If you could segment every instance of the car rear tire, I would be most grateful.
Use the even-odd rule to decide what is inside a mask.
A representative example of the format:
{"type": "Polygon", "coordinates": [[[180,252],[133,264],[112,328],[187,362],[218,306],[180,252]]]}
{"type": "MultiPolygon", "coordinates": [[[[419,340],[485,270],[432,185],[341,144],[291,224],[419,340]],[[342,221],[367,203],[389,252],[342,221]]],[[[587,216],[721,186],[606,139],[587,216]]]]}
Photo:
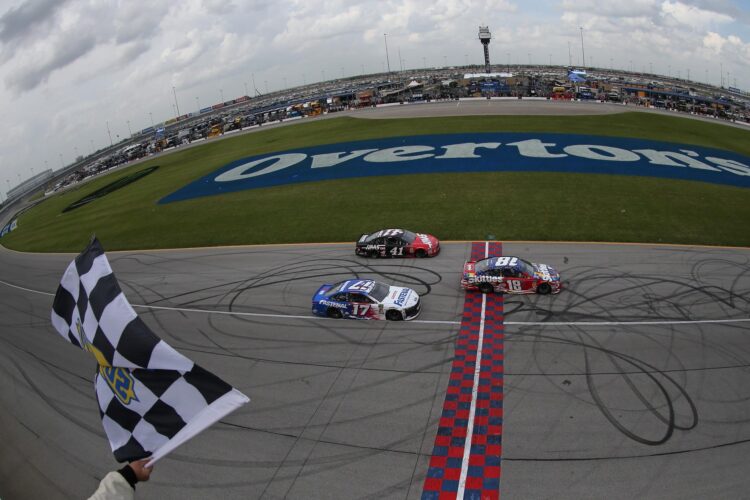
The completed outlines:
{"type": "Polygon", "coordinates": [[[494,292],[494,290],[493,286],[489,283],[483,282],[485,283],[480,283],[478,286],[479,291],[482,293],[486,294],[494,292]]]}
{"type": "Polygon", "coordinates": [[[550,294],[552,290],[551,286],[549,283],[543,282],[545,283],[540,283],[537,287],[537,293],[543,295],[550,294]]]}
{"type": "Polygon", "coordinates": [[[343,317],[342,313],[339,309],[331,307],[330,306],[327,310],[327,316],[330,318],[339,319],[343,317]]]}
{"type": "Polygon", "coordinates": [[[403,320],[403,316],[402,315],[399,311],[395,310],[388,310],[386,313],[386,319],[388,320],[395,321],[399,321],[403,320]]]}
{"type": "Polygon", "coordinates": [[[416,257],[420,258],[424,258],[427,257],[427,253],[426,250],[422,249],[417,249],[415,253],[416,257]]]}

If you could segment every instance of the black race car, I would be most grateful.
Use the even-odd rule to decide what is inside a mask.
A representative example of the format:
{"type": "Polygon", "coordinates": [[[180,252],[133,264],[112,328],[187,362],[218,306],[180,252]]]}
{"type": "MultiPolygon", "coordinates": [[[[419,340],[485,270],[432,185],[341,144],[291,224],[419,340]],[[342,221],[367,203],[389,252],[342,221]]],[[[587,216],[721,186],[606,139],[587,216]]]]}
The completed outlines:
{"type": "Polygon", "coordinates": [[[385,229],[369,234],[362,234],[356,244],[355,254],[367,257],[431,257],[437,255],[440,249],[439,240],[434,236],[428,234],[416,233],[402,229],[385,229]]]}

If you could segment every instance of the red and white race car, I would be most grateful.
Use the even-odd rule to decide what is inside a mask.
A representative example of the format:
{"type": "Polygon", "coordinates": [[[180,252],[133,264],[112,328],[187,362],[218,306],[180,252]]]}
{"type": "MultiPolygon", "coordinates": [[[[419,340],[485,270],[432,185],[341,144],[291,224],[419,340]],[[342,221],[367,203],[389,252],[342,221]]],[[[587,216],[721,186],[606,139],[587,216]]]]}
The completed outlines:
{"type": "Polygon", "coordinates": [[[478,290],[484,293],[498,292],[528,294],[533,293],[543,294],[558,293],[561,289],[561,283],[559,273],[549,265],[529,262],[517,257],[508,256],[490,257],[477,261],[466,261],[460,286],[468,290],[478,290]]]}

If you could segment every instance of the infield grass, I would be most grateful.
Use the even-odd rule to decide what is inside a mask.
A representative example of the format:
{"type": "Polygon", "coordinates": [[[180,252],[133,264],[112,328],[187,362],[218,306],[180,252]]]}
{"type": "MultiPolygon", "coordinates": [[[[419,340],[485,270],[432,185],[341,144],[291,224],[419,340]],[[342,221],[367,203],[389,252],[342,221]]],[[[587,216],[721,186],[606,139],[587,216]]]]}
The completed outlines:
{"type": "Polygon", "coordinates": [[[362,233],[386,227],[402,227],[431,233],[445,240],[483,239],[491,235],[500,240],[547,240],[641,242],[750,246],[750,191],[742,188],[687,181],[612,175],[507,172],[403,175],[325,181],[251,190],[160,205],[156,201],[194,180],[234,160],[248,156],[315,145],[395,136],[479,132],[554,132],[642,138],[719,148],[750,156],[750,132],[723,125],[649,113],[631,112],[613,115],[582,116],[486,116],[375,120],[346,117],[308,122],[241,135],[187,149],[120,170],[50,198],[20,216],[18,229],[2,239],[3,246],[24,251],[80,251],[94,232],[107,250],[163,248],[267,243],[353,241],[362,233]],[[160,167],[151,175],[76,210],[62,214],[64,207],[109,183],[155,164],[160,167]]]}

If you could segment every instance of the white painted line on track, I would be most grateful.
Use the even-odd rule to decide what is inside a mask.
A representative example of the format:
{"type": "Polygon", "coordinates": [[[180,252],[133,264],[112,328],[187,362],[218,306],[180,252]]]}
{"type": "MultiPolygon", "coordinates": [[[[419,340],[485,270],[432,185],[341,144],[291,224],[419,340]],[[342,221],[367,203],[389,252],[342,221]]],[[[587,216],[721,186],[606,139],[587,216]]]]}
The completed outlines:
{"type": "Polygon", "coordinates": [[[0,280],[0,284],[6,285],[6,286],[24,291],[26,291],[37,294],[50,296],[54,296],[55,294],[32,289],[26,288],[16,285],[0,280]]]}
{"type": "Polygon", "coordinates": [[[520,322],[504,321],[503,325],[519,325],[542,326],[600,326],[657,325],[697,324],[743,323],[741,322],[750,322],[750,318],[737,318],[733,319],[699,320],[664,320],[642,321],[604,321],[598,322],[594,321],[590,322],[520,322]]]}
{"type": "MultiPolygon", "coordinates": [[[[149,305],[133,304],[134,307],[149,309],[183,312],[194,313],[215,314],[237,316],[260,317],[276,318],[305,319],[318,319],[313,316],[264,313],[238,312],[185,308],[162,306],[153,306],[149,305]]],[[[319,319],[334,319],[332,318],[321,318],[319,319]]]]}
{"type": "MultiPolygon", "coordinates": [[[[552,322],[545,322],[503,321],[505,326],[538,326],[542,327],[563,326],[620,326],[700,324],[726,324],[750,322],[750,318],[727,318],[725,319],[690,320],[664,320],[630,321],[552,322]]],[[[253,317],[261,317],[283,319],[301,319],[330,320],[333,319],[314,316],[266,313],[241,312],[237,311],[225,311],[150,305],[140,304],[132,304],[133,307],[149,309],[204,314],[214,314],[253,317]]],[[[447,320],[415,320],[409,320],[409,323],[444,325],[460,325],[461,321],[447,320]]],[[[0,284],[23,291],[41,295],[53,296],[56,294],[32,289],[16,285],[0,280],[0,284]]]]}
{"type": "Polygon", "coordinates": [[[482,357],[483,341],[485,325],[485,315],[487,295],[482,293],[482,303],[478,336],[477,352],[475,360],[474,377],[473,381],[471,402],[464,448],[460,475],[456,499],[463,499],[464,495],[468,470],[473,435],[480,374],[482,366],[482,357]]]}
{"type": "MultiPolygon", "coordinates": [[[[471,454],[471,444],[473,436],[476,406],[480,376],[482,365],[482,354],[485,324],[485,317],[487,294],[482,294],[482,301],[479,330],[472,389],[472,394],[466,434],[460,474],[456,499],[463,499],[464,497],[469,461],[471,454]]],[[[485,241],[485,258],[489,257],[489,241],[485,241]]]]}

